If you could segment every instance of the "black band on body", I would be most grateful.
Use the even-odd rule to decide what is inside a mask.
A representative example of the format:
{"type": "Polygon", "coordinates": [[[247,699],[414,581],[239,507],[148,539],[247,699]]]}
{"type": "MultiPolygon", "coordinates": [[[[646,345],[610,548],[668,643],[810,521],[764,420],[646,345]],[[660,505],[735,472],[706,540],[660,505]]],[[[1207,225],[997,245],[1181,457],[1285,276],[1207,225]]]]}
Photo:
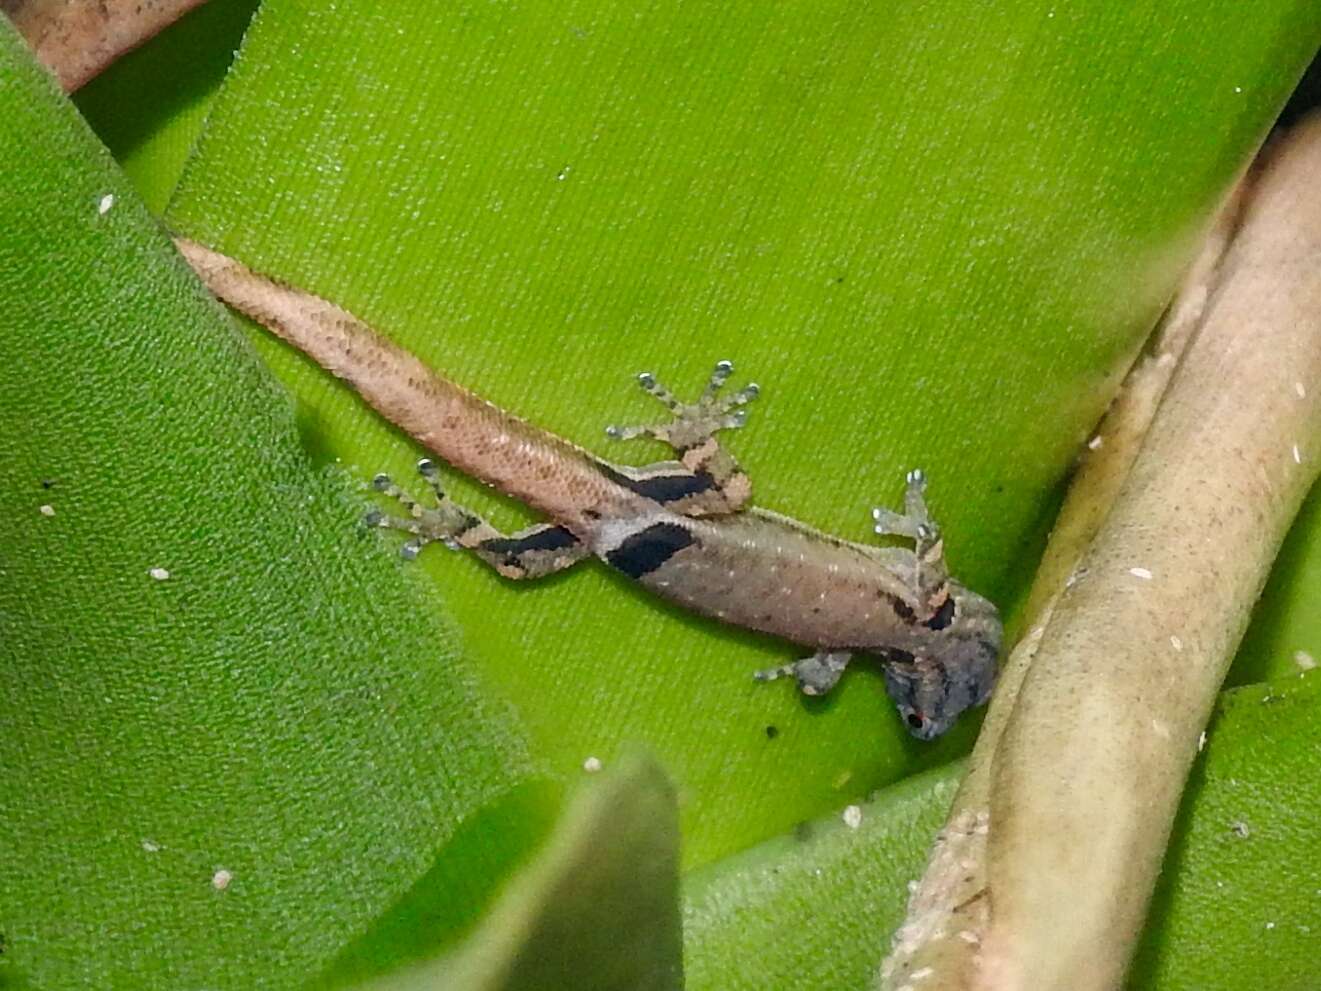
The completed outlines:
{"type": "Polygon", "coordinates": [[[696,538],[685,528],[671,523],[656,523],[637,533],[631,535],[621,542],[618,547],[606,554],[606,559],[609,564],[630,577],[638,579],[654,571],[666,562],[678,551],[694,543],[696,538]]]}

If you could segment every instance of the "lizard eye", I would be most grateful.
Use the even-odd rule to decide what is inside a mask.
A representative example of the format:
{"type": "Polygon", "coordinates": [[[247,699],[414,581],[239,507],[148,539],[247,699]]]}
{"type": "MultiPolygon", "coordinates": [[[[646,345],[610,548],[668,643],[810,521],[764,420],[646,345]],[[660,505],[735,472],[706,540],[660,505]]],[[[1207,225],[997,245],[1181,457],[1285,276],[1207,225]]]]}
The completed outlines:
{"type": "Polygon", "coordinates": [[[906,720],[909,726],[914,729],[922,729],[926,722],[925,716],[919,712],[914,711],[907,713],[906,720]]]}

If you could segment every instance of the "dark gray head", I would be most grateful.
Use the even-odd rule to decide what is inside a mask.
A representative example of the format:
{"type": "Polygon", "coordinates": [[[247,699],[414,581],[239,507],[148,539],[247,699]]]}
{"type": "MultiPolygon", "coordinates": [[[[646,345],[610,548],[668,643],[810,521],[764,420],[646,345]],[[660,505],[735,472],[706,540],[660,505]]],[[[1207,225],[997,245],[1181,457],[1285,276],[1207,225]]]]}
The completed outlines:
{"type": "Polygon", "coordinates": [[[963,711],[987,701],[995,682],[1000,641],[999,623],[992,606],[990,615],[970,616],[965,624],[953,624],[919,654],[893,652],[883,660],[883,673],[888,691],[910,733],[919,739],[931,740],[946,732],[963,711]]]}

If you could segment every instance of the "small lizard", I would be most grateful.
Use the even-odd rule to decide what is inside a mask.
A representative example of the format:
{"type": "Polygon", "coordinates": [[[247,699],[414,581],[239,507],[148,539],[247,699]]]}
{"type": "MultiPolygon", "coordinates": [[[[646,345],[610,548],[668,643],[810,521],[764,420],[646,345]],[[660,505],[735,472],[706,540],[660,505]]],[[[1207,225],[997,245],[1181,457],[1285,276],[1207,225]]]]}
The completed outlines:
{"type": "Polygon", "coordinates": [[[722,396],[733,365],[722,360],[696,402],[681,403],[650,374],[638,375],[639,384],[668,408],[673,419],[653,426],[606,429],[612,438],[654,437],[673,447],[678,459],[637,468],[609,463],[492,405],[438,374],[343,309],[315,295],[282,285],[209,248],[180,237],[178,248],[214,294],[349,382],[372,407],[447,463],[545,514],[550,521],[507,535],[445,496],[435,461],[423,459],[418,470],[434,492],[435,505],[423,506],[383,474],[373,484],[404,507],[405,517],[369,513],[368,523],[410,533],[402,553],[410,559],[432,541],[468,549],[507,579],[532,579],[554,573],[593,555],[656,593],[705,616],[778,636],[815,652],[806,658],[754,674],[761,681],[792,675],[805,695],[823,695],[834,686],[855,653],[878,657],[888,690],[911,734],[926,741],[946,731],[963,710],[986,701],[994,682],[1001,629],[995,606],[948,576],[942,538],[925,505],[923,473],[908,473],[904,512],[873,510],[875,532],[912,539],[914,549],[863,545],[828,535],[782,515],[749,506],[750,479],[717,440],[718,431],[742,426],[756,385],[722,396]]]}

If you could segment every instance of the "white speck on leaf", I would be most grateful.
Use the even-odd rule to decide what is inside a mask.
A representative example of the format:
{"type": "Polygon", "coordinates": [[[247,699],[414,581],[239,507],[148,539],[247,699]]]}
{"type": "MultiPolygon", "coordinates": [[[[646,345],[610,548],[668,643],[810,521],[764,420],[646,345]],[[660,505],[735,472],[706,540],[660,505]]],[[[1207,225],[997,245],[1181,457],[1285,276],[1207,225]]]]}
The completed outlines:
{"type": "Polygon", "coordinates": [[[851,829],[857,829],[861,825],[862,819],[862,810],[860,806],[856,805],[849,805],[843,810],[842,815],[843,822],[851,829]]]}
{"type": "Polygon", "coordinates": [[[1302,382],[1295,382],[1294,389],[1296,394],[1299,399],[1306,399],[1306,388],[1302,382]]]}
{"type": "Polygon", "coordinates": [[[114,206],[115,198],[113,193],[106,193],[100,199],[98,203],[98,214],[104,216],[114,206]]]}
{"type": "Polygon", "coordinates": [[[1250,836],[1250,829],[1247,823],[1242,821],[1236,821],[1230,824],[1230,831],[1240,838],[1246,838],[1250,836]]]}
{"type": "Polygon", "coordinates": [[[170,572],[165,568],[157,566],[149,569],[148,573],[151,578],[157,581],[164,581],[170,579],[170,572]]]}
{"type": "Polygon", "coordinates": [[[1095,436],[1088,442],[1087,447],[1093,451],[1098,450],[1103,446],[1104,440],[1102,436],[1098,434],[1095,436]]]}
{"type": "Polygon", "coordinates": [[[149,839],[145,838],[141,842],[141,846],[144,851],[148,853],[155,853],[160,850],[160,846],[155,842],[149,839]]]}
{"type": "Polygon", "coordinates": [[[53,506],[49,504],[44,504],[39,507],[39,511],[43,516],[52,517],[55,515],[55,510],[53,506]]]}
{"type": "Polygon", "coordinates": [[[216,871],[212,878],[212,884],[216,891],[225,891],[233,879],[233,874],[228,870],[223,868],[216,871]]]}
{"type": "Polygon", "coordinates": [[[1177,651],[1181,651],[1183,648],[1183,642],[1177,635],[1171,635],[1170,642],[1173,648],[1177,651]]]}
{"type": "Polygon", "coordinates": [[[1203,730],[1199,736],[1198,747],[1198,752],[1201,752],[1204,748],[1207,741],[1207,733],[1203,730]]]}
{"type": "Polygon", "coordinates": [[[1298,444],[1295,443],[1292,447],[1292,453],[1293,459],[1296,464],[1301,464],[1302,462],[1300,449],[1298,444]]]}
{"type": "Polygon", "coordinates": [[[1293,656],[1294,663],[1303,671],[1314,669],[1317,665],[1317,661],[1313,655],[1307,651],[1303,650],[1296,650],[1293,656]]]}
{"type": "Polygon", "coordinates": [[[1153,573],[1148,569],[1140,567],[1134,567],[1129,569],[1129,573],[1133,576],[1145,580],[1151,580],[1153,577],[1153,573]]]}
{"type": "Polygon", "coordinates": [[[601,760],[594,756],[590,756],[584,760],[582,767],[584,771],[588,773],[597,773],[602,769],[603,765],[601,760]]]}

